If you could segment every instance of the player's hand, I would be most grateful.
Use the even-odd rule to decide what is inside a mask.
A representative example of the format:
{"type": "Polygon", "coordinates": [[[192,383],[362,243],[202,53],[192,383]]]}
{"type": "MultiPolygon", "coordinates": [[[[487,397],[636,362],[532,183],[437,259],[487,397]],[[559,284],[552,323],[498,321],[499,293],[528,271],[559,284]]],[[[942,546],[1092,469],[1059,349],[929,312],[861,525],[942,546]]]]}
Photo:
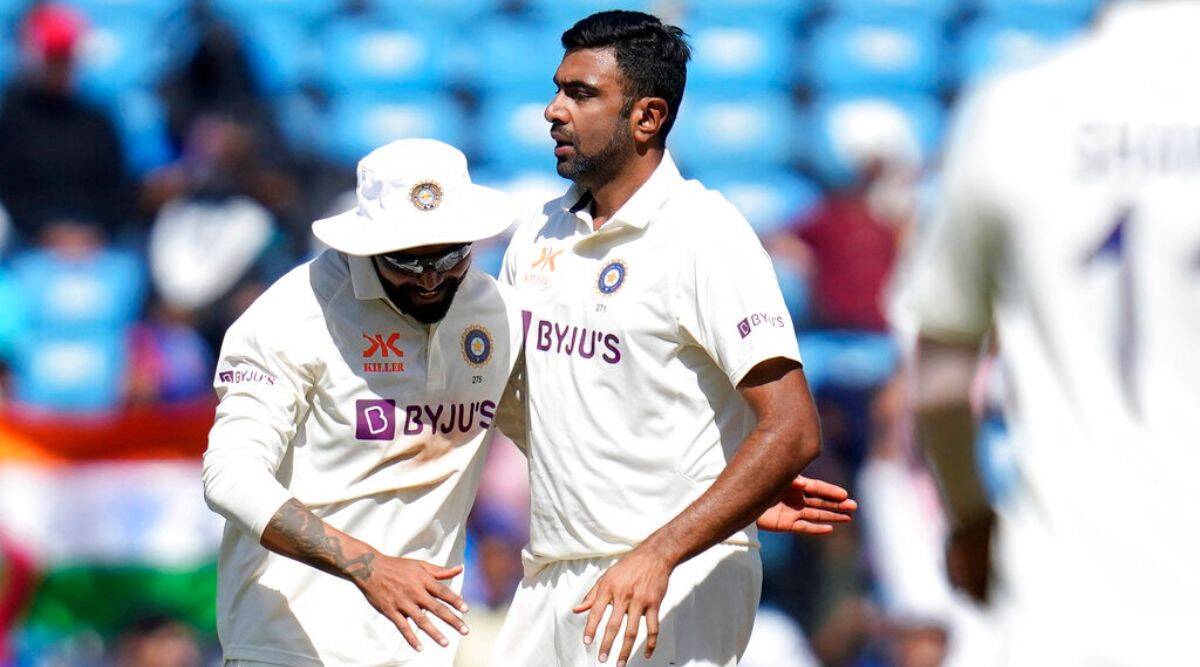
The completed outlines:
{"type": "Polygon", "coordinates": [[[780,501],[761,515],[756,522],[758,528],[769,531],[816,535],[831,533],[835,524],[851,522],[858,505],[842,487],[823,481],[800,476],[795,479],[780,501]]]}
{"type": "Polygon", "coordinates": [[[649,550],[635,549],[608,569],[587,594],[580,605],[574,608],[575,613],[589,612],[583,638],[584,645],[591,645],[606,609],[611,605],[612,611],[599,650],[600,663],[606,662],[623,621],[625,621],[624,639],[617,661],[618,667],[623,667],[630,657],[643,616],[646,620],[647,636],[645,647],[646,659],[652,656],[656,646],[659,629],[659,609],[666,592],[673,565],[668,560],[649,550]]]}
{"type": "Polygon", "coordinates": [[[977,602],[983,605],[987,603],[991,580],[991,544],[995,526],[995,515],[990,512],[985,516],[954,529],[948,539],[946,556],[948,575],[954,587],[964,592],[977,602]]]}
{"type": "Polygon", "coordinates": [[[427,614],[432,613],[463,634],[467,635],[468,629],[463,621],[452,609],[465,613],[469,610],[463,599],[442,582],[453,578],[463,571],[463,567],[443,568],[418,560],[389,557],[377,553],[369,567],[358,573],[351,579],[374,607],[394,624],[409,644],[418,652],[424,649],[410,624],[410,620],[427,635],[443,647],[448,645],[446,638],[432,623],[427,614]]]}

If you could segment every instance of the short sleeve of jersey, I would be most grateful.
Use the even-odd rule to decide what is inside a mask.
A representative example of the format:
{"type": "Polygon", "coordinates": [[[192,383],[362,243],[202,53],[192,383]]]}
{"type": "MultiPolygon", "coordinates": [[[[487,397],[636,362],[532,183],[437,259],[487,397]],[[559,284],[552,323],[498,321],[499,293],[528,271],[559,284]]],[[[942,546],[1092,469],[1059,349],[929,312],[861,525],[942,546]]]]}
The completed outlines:
{"type": "Polygon", "coordinates": [[[793,325],[785,304],[771,260],[745,219],[723,199],[715,208],[722,217],[710,229],[709,238],[701,239],[695,250],[694,271],[681,276],[679,325],[715,361],[736,388],[750,370],[763,361],[778,357],[801,361],[793,325]]]}
{"type": "Polygon", "coordinates": [[[997,207],[990,205],[988,189],[991,185],[987,169],[987,141],[993,129],[987,123],[988,99],[978,97],[965,103],[947,148],[940,188],[932,214],[919,237],[907,302],[922,335],[954,342],[968,342],[982,337],[991,326],[994,277],[1001,250],[997,207]]]}

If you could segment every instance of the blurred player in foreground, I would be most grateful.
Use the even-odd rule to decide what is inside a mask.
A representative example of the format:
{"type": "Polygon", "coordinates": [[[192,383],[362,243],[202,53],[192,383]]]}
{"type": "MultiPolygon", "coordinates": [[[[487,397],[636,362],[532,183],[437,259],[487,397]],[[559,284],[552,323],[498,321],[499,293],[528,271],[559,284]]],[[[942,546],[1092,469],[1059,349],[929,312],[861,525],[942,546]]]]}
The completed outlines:
{"type": "Polygon", "coordinates": [[[562,35],[565,56],[553,79],[558,90],[545,112],[554,139],[558,173],[575,185],[520,226],[506,254],[502,279],[519,289],[528,318],[524,385],[533,518],[525,574],[494,650],[493,665],[583,665],[614,658],[615,664],[734,665],[747,645],[759,599],[762,578],[754,521],[770,528],[819,533],[849,519],[855,505],[836,487],[793,479],[820,453],[820,428],[801,366],[795,335],[769,259],[748,223],[721,195],[681,176],[664,146],[683,96],[689,50],[680,30],[644,13],[613,11],[586,17],[562,35]],[[815,489],[827,498],[762,514],[794,484],[797,496],[815,489]]]}
{"type": "Polygon", "coordinates": [[[995,609],[1006,649],[997,662],[1008,665],[1166,665],[1194,659],[1200,616],[1200,440],[1200,87],[1189,84],[1200,61],[1200,5],[1186,1],[1114,6],[1093,33],[1042,65],[997,79],[967,103],[946,159],[941,206],[917,262],[910,300],[921,329],[918,356],[918,429],[941,482],[952,524],[948,567],[955,583],[995,609]],[[1018,475],[1014,494],[993,513],[976,470],[968,390],[983,339],[994,329],[1011,388],[1008,404],[1018,475]]]}

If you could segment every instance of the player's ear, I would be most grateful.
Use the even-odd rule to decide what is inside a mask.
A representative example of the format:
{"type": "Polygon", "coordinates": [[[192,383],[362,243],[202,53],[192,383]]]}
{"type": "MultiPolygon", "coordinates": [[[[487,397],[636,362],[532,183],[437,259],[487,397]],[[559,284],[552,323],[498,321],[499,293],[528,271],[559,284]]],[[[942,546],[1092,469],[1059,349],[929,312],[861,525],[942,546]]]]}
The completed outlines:
{"type": "Polygon", "coordinates": [[[633,135],[636,141],[640,143],[649,143],[659,135],[670,112],[669,107],[665,99],[658,97],[643,97],[634,102],[630,117],[633,135]]]}

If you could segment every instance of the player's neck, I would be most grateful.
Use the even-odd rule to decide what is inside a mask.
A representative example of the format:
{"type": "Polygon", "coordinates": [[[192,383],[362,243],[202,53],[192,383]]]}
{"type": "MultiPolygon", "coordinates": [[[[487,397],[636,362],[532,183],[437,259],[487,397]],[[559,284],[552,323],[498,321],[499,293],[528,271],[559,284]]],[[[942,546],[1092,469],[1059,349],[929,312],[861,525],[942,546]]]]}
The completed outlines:
{"type": "Polygon", "coordinates": [[[593,230],[597,230],[634,195],[653,174],[663,159],[664,152],[663,148],[650,148],[642,152],[634,155],[622,169],[606,182],[588,187],[592,198],[591,209],[593,221],[593,230]]]}

